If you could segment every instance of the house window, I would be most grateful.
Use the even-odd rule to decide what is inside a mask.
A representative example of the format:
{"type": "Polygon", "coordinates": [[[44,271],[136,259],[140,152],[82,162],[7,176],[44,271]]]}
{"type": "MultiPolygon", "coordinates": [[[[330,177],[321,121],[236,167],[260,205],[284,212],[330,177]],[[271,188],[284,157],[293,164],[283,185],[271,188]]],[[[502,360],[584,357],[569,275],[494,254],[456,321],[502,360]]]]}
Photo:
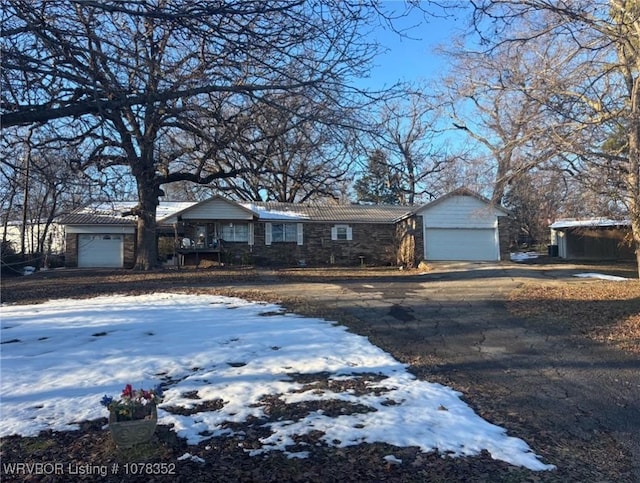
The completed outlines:
{"type": "Polygon", "coordinates": [[[331,240],[352,240],[352,228],[347,225],[334,225],[331,230],[331,240]]]}
{"type": "Polygon", "coordinates": [[[299,245],[303,244],[303,223],[265,223],[265,245],[271,245],[272,243],[285,242],[295,242],[299,245]]]}
{"type": "Polygon", "coordinates": [[[272,242],[297,242],[297,224],[287,223],[273,223],[272,226],[272,242]]]}
{"type": "Polygon", "coordinates": [[[246,223],[227,223],[222,226],[222,240],[229,242],[249,242],[249,225],[246,223]]]}

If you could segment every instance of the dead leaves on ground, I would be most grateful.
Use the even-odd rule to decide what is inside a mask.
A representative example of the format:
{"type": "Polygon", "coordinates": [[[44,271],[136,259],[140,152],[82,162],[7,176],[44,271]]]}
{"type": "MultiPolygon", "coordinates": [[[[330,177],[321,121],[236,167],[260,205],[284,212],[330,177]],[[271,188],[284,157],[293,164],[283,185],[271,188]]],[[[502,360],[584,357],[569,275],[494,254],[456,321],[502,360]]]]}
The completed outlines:
{"type": "Polygon", "coordinates": [[[511,313],[520,317],[535,319],[553,319],[560,323],[568,324],[570,328],[591,339],[608,344],[629,352],[640,354],[640,284],[637,280],[621,282],[597,281],[554,284],[528,284],[512,293],[508,306],[511,313]]]}

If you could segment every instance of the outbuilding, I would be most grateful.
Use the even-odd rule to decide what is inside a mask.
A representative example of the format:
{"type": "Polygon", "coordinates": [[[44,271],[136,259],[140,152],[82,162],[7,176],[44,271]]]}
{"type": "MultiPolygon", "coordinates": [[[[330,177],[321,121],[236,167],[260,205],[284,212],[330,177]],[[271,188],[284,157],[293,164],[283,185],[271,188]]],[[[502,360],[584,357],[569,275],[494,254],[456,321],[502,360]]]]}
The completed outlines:
{"type": "Polygon", "coordinates": [[[604,260],[634,260],[635,256],[631,243],[631,229],[629,220],[617,220],[601,218],[591,218],[589,219],[560,219],[550,225],[551,233],[551,245],[559,257],[565,259],[604,260]]]}

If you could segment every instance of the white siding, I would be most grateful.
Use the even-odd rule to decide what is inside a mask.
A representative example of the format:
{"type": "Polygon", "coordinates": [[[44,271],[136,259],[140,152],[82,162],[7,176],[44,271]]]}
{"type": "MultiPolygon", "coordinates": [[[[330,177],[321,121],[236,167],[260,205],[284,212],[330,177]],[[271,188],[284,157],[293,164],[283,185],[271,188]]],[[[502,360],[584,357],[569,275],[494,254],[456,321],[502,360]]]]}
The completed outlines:
{"type": "Polygon", "coordinates": [[[473,196],[463,195],[456,195],[437,201],[418,210],[417,214],[423,216],[424,238],[424,255],[426,260],[495,261],[500,260],[498,228],[498,215],[505,215],[501,210],[473,196]]]}
{"type": "MultiPolygon", "coordinates": [[[[64,252],[64,226],[55,223],[51,223],[48,228],[47,233],[47,237],[44,247],[46,251],[50,248],[52,253],[60,253],[64,252]],[[51,247],[48,246],[48,240],[51,236],[51,247]]],[[[25,248],[28,253],[35,253],[37,249],[38,240],[45,228],[45,224],[27,224],[25,232],[25,248]]],[[[14,250],[20,251],[22,231],[21,223],[11,222],[7,227],[6,240],[11,243],[14,250]]]]}
{"type": "Polygon", "coordinates": [[[135,226],[131,225],[127,226],[123,226],[99,225],[67,225],[65,228],[66,233],[91,234],[91,233],[98,234],[108,233],[125,234],[132,234],[136,232],[135,226]]]}
{"type": "MultiPolygon", "coordinates": [[[[200,203],[186,210],[180,215],[182,219],[187,220],[252,220],[254,215],[236,204],[219,198],[215,198],[200,203]]],[[[176,221],[172,218],[166,221],[170,223],[176,221]]]]}
{"type": "Polygon", "coordinates": [[[564,232],[552,230],[552,244],[556,244],[558,247],[558,256],[564,259],[568,258],[568,251],[566,234],[564,232]]]}
{"type": "Polygon", "coordinates": [[[425,226],[429,227],[452,228],[492,228],[497,227],[497,214],[504,214],[496,208],[472,196],[453,196],[442,201],[426,207],[417,213],[423,216],[425,226]]]}

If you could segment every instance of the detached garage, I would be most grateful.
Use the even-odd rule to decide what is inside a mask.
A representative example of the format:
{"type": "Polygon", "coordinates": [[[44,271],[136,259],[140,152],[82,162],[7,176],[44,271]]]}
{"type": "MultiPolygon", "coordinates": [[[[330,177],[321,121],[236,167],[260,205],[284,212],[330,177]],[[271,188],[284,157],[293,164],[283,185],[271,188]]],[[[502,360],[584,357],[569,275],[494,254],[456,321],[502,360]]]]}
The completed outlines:
{"type": "Polygon", "coordinates": [[[460,261],[497,261],[501,259],[501,251],[505,252],[505,248],[501,249],[500,225],[499,221],[501,217],[508,217],[508,211],[484,198],[466,189],[459,189],[432,202],[420,208],[416,213],[423,217],[424,243],[424,256],[427,261],[453,260],[460,261]]]}

